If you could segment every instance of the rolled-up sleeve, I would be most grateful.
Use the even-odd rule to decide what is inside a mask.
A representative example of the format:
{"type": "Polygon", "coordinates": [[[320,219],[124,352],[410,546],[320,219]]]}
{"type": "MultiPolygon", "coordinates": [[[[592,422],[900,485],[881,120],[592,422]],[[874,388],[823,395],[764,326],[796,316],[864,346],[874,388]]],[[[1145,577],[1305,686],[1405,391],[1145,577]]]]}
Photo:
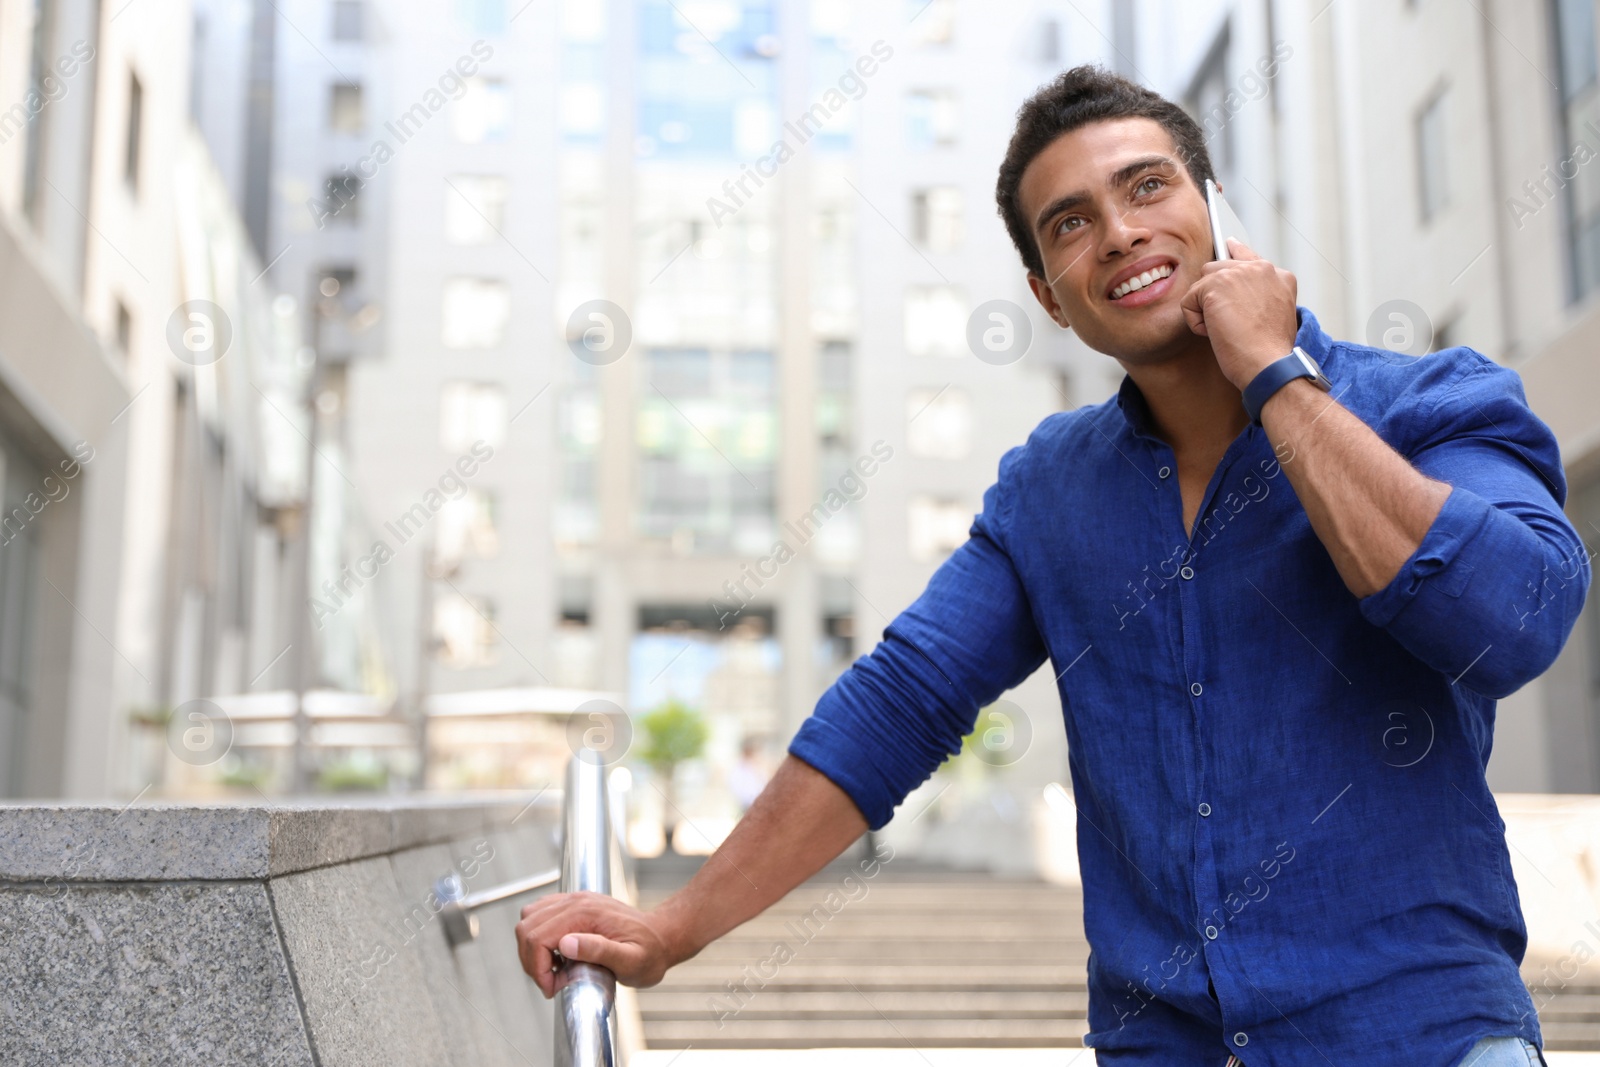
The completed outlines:
{"type": "Polygon", "coordinates": [[[962,738],[973,729],[980,709],[1027,678],[1047,658],[1026,593],[1005,545],[1008,476],[1026,446],[1017,446],[1002,456],[998,481],[984,493],[983,508],[969,528],[969,537],[934,573],[922,595],[886,626],[881,643],[855,662],[827,689],[787,750],[825,775],[851,797],[873,830],[888,823],[896,806],[949,756],[959,752],[962,738]]]}
{"type": "Polygon", "coordinates": [[[1567,488],[1553,432],[1528,408],[1519,375],[1469,350],[1470,367],[1452,380],[1438,382],[1420,416],[1426,435],[1408,457],[1416,469],[1453,487],[1423,539],[1389,584],[1359,601],[1364,618],[1386,629],[1413,655],[1471,690],[1499,700],[1544,672],[1556,658],[1575,624],[1591,581],[1590,560],[1583,542],[1563,512],[1567,488]]]}

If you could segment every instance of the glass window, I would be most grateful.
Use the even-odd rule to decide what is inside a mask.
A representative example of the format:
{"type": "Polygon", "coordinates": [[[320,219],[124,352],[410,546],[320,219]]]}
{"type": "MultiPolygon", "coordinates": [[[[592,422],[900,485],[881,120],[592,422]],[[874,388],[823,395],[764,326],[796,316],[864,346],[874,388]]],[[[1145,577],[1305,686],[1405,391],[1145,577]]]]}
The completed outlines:
{"type": "Polygon", "coordinates": [[[124,178],[130,190],[137,192],[140,158],[140,150],[143,102],[143,92],[140,80],[136,75],[130,74],[127,119],[125,134],[124,178]]]}
{"type": "Polygon", "coordinates": [[[929,252],[955,252],[959,247],[963,237],[962,196],[960,189],[951,185],[913,191],[912,195],[913,241],[929,252]]]}
{"type": "Polygon", "coordinates": [[[363,94],[361,85],[350,83],[336,83],[330,86],[328,123],[330,131],[346,134],[359,134],[364,128],[363,94]]]}
{"type": "Polygon", "coordinates": [[[1446,136],[1446,105],[1448,94],[1441,90],[1421,111],[1416,122],[1416,149],[1420,214],[1423,222],[1432,220],[1448,203],[1446,136]]]}
{"type": "Polygon", "coordinates": [[[360,41],[363,36],[363,15],[362,6],[359,0],[334,0],[332,7],[332,38],[341,41],[360,41]]]}
{"type": "Polygon", "coordinates": [[[499,548],[498,533],[495,520],[496,502],[493,494],[477,489],[468,489],[464,494],[447,500],[438,513],[435,548],[437,562],[448,565],[459,562],[469,557],[488,558],[495,556],[499,548]]]}
{"type": "Polygon", "coordinates": [[[466,89],[453,105],[453,126],[456,139],[463,143],[480,143],[504,140],[508,136],[510,125],[510,89],[503,79],[475,77],[466,79],[466,89]]]}
{"type": "Polygon", "coordinates": [[[319,215],[319,219],[329,219],[348,224],[359,221],[359,194],[363,186],[361,179],[353,174],[340,173],[327,176],[324,183],[324,210],[327,214],[319,215]]]}
{"type": "Polygon", "coordinates": [[[498,35],[504,32],[507,21],[505,0],[457,0],[456,5],[457,18],[468,28],[475,33],[487,35],[498,35]]]}
{"type": "Polygon", "coordinates": [[[910,31],[913,40],[919,44],[932,45],[948,45],[953,41],[955,24],[956,7],[955,0],[907,0],[907,16],[910,20],[910,31]]]}
{"type": "Polygon", "coordinates": [[[456,349],[497,347],[502,343],[509,315],[509,288],[503,281],[469,277],[457,277],[446,280],[443,293],[442,342],[446,347],[456,349]]]}
{"type": "Polygon", "coordinates": [[[964,543],[975,517],[974,511],[958,501],[927,496],[914,496],[909,503],[908,527],[910,555],[918,561],[930,561],[946,556],[964,543]]]}
{"type": "Polygon", "coordinates": [[[939,389],[914,389],[909,392],[906,403],[907,443],[910,453],[917,457],[954,460],[966,458],[970,452],[973,419],[970,401],[965,391],[950,387],[939,389]]]}
{"type": "MultiPolygon", "coordinates": [[[[1597,82],[1596,15],[1594,0],[1554,0],[1558,60],[1560,65],[1561,146],[1589,143],[1588,128],[1600,120],[1600,86],[1597,82]]],[[[1576,166],[1577,156],[1564,153],[1556,169],[1563,175],[1573,175],[1562,191],[1567,205],[1568,301],[1576,301],[1600,286],[1600,176],[1593,167],[1576,166]]],[[[1529,211],[1540,210],[1554,195],[1548,192],[1526,204],[1529,211]]]]}
{"type": "Polygon", "coordinates": [[[496,608],[487,598],[465,595],[450,589],[439,592],[434,609],[434,634],[439,660],[447,666],[459,669],[492,665],[496,658],[496,632],[493,623],[496,608]]]}
{"type": "Polygon", "coordinates": [[[968,311],[964,294],[957,288],[948,286],[912,287],[907,294],[904,310],[905,349],[912,355],[960,356],[966,351],[965,331],[968,311]]]}
{"type": "Polygon", "coordinates": [[[916,89],[909,92],[907,100],[907,133],[909,146],[914,149],[925,149],[956,144],[959,133],[959,119],[956,93],[949,89],[916,89]]]}
{"type": "Polygon", "coordinates": [[[476,245],[492,243],[503,232],[505,205],[508,193],[508,183],[504,177],[472,175],[455,175],[449,178],[445,190],[445,228],[447,241],[456,245],[476,245]]]}
{"type": "Polygon", "coordinates": [[[444,384],[441,390],[440,444],[448,452],[462,454],[469,452],[474,444],[481,441],[492,447],[500,445],[504,440],[507,414],[504,393],[499,384],[465,381],[452,381],[444,384]]]}

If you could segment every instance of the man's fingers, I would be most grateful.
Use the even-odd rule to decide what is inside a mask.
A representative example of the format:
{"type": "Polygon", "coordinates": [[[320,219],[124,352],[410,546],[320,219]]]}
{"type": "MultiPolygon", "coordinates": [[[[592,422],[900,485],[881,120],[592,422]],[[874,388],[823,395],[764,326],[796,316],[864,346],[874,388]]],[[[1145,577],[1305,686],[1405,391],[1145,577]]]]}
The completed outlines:
{"type": "Polygon", "coordinates": [[[641,961],[642,952],[638,946],[626,943],[613,941],[598,934],[588,933],[568,933],[560,938],[559,950],[566,959],[592,963],[608,968],[616,974],[632,976],[641,961]]]}
{"type": "Polygon", "coordinates": [[[1236,260],[1254,260],[1262,258],[1251,248],[1235,237],[1230,237],[1226,239],[1230,256],[1236,260]]]}
{"type": "Polygon", "coordinates": [[[551,951],[539,938],[533,923],[525,920],[517,925],[516,934],[519,959],[524,971],[533,979],[547,999],[554,994],[553,957],[551,951]]]}

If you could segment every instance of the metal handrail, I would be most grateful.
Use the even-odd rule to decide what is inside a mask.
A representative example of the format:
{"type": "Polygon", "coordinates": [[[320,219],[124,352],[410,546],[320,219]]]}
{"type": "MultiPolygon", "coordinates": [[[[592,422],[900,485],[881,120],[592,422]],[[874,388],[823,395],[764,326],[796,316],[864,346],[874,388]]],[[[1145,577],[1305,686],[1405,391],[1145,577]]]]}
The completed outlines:
{"type": "MultiPolygon", "coordinates": [[[[560,893],[583,891],[613,895],[613,867],[620,867],[621,855],[610,810],[607,770],[599,752],[581,748],[568,763],[563,804],[563,853],[561,867],[468,895],[458,874],[452,873],[440,878],[434,890],[442,903],[439,914],[451,948],[475,939],[480,932],[476,909],[559,883],[560,893]]],[[[557,951],[555,1061],[558,1067],[615,1067],[619,1063],[615,976],[608,969],[592,963],[566,960],[557,951]]]]}
{"type": "MultiPolygon", "coordinates": [[[[608,895],[612,894],[612,866],[616,848],[610,812],[605,768],[598,752],[581,748],[568,764],[564,806],[564,842],[560,892],[588,891],[608,895]]],[[[616,979],[610,970],[595,964],[562,959],[559,964],[561,986],[556,995],[556,1025],[555,1058],[557,1067],[614,1067],[617,1061],[616,979]]]]}

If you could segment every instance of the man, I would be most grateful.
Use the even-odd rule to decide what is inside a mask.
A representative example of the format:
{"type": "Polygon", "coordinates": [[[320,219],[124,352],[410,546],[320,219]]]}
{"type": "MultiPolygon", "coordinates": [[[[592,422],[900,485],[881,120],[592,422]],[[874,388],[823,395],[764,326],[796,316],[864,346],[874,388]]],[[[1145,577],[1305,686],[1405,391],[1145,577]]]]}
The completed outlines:
{"type": "Polygon", "coordinates": [[[1114,400],[1049,417],[1003,458],[965,543],[937,570],[924,593],[828,691],[791,743],[788,759],[738,827],[689,885],[648,914],[595,896],[557,896],[529,905],[517,930],[524,966],[548,996],[554,987],[551,950],[611,967],[623,982],[644,985],[782,897],[892,811],[960,742],[982,707],[1050,661],[1065,711],[1089,945],[1089,1043],[1102,1062],[1122,1064],[1525,1064],[1538,1055],[1539,1025],[1517,969],[1527,940],[1500,819],[1485,780],[1496,702],[1545,670],[1563,646],[1591,581],[1588,555],[1562,510],[1566,487],[1553,434],[1527,408],[1518,376],[1467,348],[1413,358],[1329,338],[1296,299],[1295,277],[1233,242],[1233,260],[1215,263],[1202,187],[1211,170],[1201,132],[1175,104],[1095,67],[1067,71],[1023,106],[997,185],[999,206],[1042,308],[1128,372],[1114,400]]]}

